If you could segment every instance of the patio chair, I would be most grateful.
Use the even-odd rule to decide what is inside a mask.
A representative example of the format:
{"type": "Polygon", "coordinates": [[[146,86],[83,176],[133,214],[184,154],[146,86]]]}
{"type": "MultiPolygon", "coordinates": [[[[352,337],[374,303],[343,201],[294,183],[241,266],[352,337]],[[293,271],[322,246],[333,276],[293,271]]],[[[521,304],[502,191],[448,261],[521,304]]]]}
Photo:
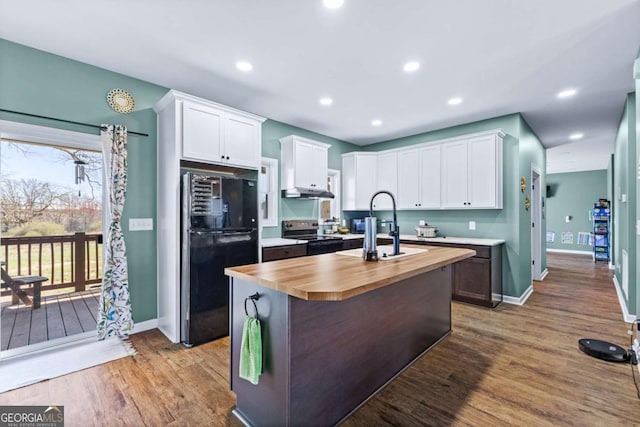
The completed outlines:
{"type": "Polygon", "coordinates": [[[25,305],[30,306],[34,309],[40,308],[41,303],[41,289],[42,283],[48,280],[48,277],[40,276],[20,276],[12,277],[6,272],[4,268],[1,268],[2,288],[9,288],[12,292],[12,304],[18,304],[18,301],[22,301],[25,305]],[[20,287],[25,285],[33,285],[33,301],[25,290],[20,287]]]}

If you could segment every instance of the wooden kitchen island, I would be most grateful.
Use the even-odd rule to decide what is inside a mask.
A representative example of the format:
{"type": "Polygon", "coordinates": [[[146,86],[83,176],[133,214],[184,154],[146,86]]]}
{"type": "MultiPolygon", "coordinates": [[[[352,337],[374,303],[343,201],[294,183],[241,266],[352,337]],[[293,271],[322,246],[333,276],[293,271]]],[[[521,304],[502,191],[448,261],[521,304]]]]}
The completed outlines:
{"type": "MultiPolygon", "coordinates": [[[[237,398],[234,414],[247,425],[262,426],[322,426],[338,424],[431,348],[451,332],[451,264],[476,255],[473,250],[433,246],[424,252],[392,260],[365,262],[360,258],[334,253],[228,268],[224,271],[231,279],[231,386],[237,398]],[[260,295],[256,303],[262,327],[263,353],[263,371],[257,386],[239,377],[238,368],[242,331],[245,314],[245,299],[256,292],[260,295]]],[[[402,245],[401,248],[425,248],[425,246],[402,245]]],[[[247,303],[249,314],[253,314],[253,304],[247,303]]]]}

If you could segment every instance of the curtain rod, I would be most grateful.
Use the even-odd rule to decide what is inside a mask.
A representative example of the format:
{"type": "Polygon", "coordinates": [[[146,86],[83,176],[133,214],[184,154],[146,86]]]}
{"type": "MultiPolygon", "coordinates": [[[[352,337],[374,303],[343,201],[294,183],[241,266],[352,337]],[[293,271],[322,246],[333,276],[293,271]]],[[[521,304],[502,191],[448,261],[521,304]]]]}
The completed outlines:
{"type": "MultiPolygon", "coordinates": [[[[103,129],[101,125],[90,124],[68,120],[45,116],[28,113],[21,112],[17,111],[4,109],[0,109],[0,112],[4,112],[22,115],[30,117],[45,119],[60,122],[67,123],[99,129],[103,129]]],[[[148,137],[150,134],[131,131],[128,130],[127,133],[141,136],[148,137]]]]}

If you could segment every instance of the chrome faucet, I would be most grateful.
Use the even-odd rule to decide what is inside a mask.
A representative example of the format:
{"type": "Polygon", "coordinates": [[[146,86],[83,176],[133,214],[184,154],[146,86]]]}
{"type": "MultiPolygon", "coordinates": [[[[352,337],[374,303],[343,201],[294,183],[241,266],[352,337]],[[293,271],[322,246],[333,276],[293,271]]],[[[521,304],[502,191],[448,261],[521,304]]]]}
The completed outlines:
{"type": "MultiPolygon", "coordinates": [[[[387,194],[391,197],[393,209],[393,223],[392,230],[388,233],[393,239],[393,252],[392,256],[400,255],[400,249],[399,242],[400,238],[399,227],[397,223],[396,204],[395,199],[392,193],[388,191],[382,190],[374,193],[370,201],[370,209],[369,214],[370,218],[374,218],[373,215],[373,201],[376,196],[383,193],[387,194]]],[[[370,241],[372,238],[375,243],[375,236],[376,230],[374,226],[372,231],[371,229],[373,227],[365,227],[365,242],[370,241]],[[374,236],[367,236],[366,233],[367,231],[374,233],[374,236]]],[[[374,246],[374,252],[375,250],[375,244],[374,246]]],[[[374,221],[375,224],[375,218],[374,221]]]]}

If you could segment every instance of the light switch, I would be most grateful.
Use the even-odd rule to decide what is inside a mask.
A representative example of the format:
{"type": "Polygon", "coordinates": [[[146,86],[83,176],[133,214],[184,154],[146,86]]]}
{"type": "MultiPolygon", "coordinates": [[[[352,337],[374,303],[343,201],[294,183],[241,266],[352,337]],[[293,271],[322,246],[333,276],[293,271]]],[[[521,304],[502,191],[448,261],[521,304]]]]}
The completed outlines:
{"type": "Polygon", "coordinates": [[[469,221],[469,230],[475,230],[476,228],[476,221],[469,221]]]}
{"type": "Polygon", "coordinates": [[[129,218],[129,231],[146,231],[153,230],[153,218],[129,218]]]}

